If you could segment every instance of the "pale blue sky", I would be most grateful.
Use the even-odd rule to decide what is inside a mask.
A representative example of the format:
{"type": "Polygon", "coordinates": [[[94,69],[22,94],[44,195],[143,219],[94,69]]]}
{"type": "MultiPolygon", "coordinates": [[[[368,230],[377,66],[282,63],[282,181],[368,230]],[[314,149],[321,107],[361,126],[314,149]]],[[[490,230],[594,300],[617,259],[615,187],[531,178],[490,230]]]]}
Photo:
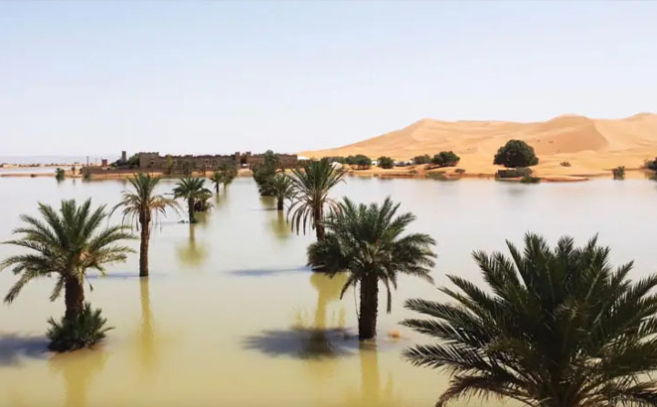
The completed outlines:
{"type": "Polygon", "coordinates": [[[614,119],[657,108],[657,2],[408,2],[238,2],[15,2],[0,2],[0,155],[115,154],[120,150],[183,153],[279,150],[292,152],[313,148],[336,147],[400,128],[425,117],[449,120],[469,119],[542,120],[567,112],[614,119]]]}

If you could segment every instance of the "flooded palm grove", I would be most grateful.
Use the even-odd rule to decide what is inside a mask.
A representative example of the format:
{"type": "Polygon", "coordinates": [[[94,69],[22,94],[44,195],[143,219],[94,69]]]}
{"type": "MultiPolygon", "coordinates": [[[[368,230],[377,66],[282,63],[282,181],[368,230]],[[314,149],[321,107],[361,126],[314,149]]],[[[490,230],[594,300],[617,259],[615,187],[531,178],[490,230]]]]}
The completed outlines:
{"type": "MultiPolygon", "coordinates": [[[[435,239],[436,264],[431,273],[434,283],[402,275],[392,296],[392,313],[379,308],[377,340],[360,344],[357,335],[357,297],[351,288],[339,299],[346,275],[330,278],[307,268],[306,249],[315,236],[292,233],[284,212],[277,211],[275,198],[261,198],[252,178],[239,177],[212,199],[213,209],[198,216],[198,224],[184,224],[185,214],[168,213],[153,229],[150,247],[150,278],[138,278],[138,254],[130,255],[127,262],[110,265],[105,278],[91,272],[85,298],[102,311],[112,329],[103,343],[92,349],[56,355],[47,351],[47,319],[64,315],[64,300],[48,301],[56,279],[42,278],[29,283],[13,304],[0,306],[0,406],[431,406],[450,381],[448,372],[413,366],[401,356],[404,348],[433,340],[399,324],[414,314],[402,306],[408,298],[446,299],[436,288],[449,284],[446,274],[457,275],[481,285],[482,277],[471,255],[474,250],[505,251],[505,238],[520,244],[526,231],[543,234],[552,244],[562,235],[571,235],[581,244],[597,233],[601,244],[610,245],[613,265],[635,260],[633,279],[655,271],[653,230],[657,220],[657,183],[639,180],[527,185],[475,180],[453,182],[349,177],[330,192],[333,198],[347,196],[356,202],[381,202],[387,197],[401,203],[400,212],[413,212],[417,217],[408,231],[427,233],[435,239]]],[[[94,205],[116,206],[127,186],[124,180],[87,181],[68,179],[58,184],[53,178],[6,178],[0,178],[0,241],[12,238],[11,231],[20,225],[20,215],[37,213],[37,201],[57,206],[62,199],[93,200],[94,205]]],[[[0,274],[0,290],[3,296],[17,279],[9,270],[0,274]]],[[[501,400],[456,400],[452,405],[503,405],[501,400]]],[[[0,245],[0,259],[20,252],[16,246],[0,245]]],[[[158,191],[169,194],[176,181],[162,180],[158,191]]],[[[385,304],[385,291],[380,291],[380,304],[385,304]]],[[[138,250],[139,241],[131,241],[130,246],[138,250]]],[[[118,213],[110,221],[121,222],[118,213]]]]}

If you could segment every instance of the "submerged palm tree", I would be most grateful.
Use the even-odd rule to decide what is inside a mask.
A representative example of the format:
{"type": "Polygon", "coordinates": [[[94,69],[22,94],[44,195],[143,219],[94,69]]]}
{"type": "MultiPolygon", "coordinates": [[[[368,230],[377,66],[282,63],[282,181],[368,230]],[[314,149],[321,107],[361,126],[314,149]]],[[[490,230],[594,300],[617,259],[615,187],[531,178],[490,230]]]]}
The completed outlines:
{"type": "Polygon", "coordinates": [[[484,291],[467,280],[456,276],[448,276],[459,290],[439,289],[456,303],[440,303],[417,299],[407,301],[406,307],[433,318],[405,320],[403,324],[440,340],[438,344],[417,346],[406,351],[405,356],[416,365],[444,368],[454,373],[450,385],[436,404],[440,406],[455,398],[474,395],[512,398],[531,406],[559,407],[633,405],[653,406],[657,404],[657,383],[649,377],[657,368],[657,295],[651,290],[657,286],[657,275],[652,275],[633,283],[626,277],[632,268],[632,262],[613,270],[608,261],[610,249],[598,246],[595,238],[582,248],[575,248],[572,238],[562,238],[552,250],[540,236],[529,234],[525,237],[524,254],[507,241],[511,259],[497,252],[491,256],[478,251],[474,255],[489,288],[484,291]]]}
{"type": "Polygon", "coordinates": [[[205,180],[201,178],[182,178],[173,190],[175,198],[182,198],[187,200],[189,219],[189,223],[196,223],[194,215],[196,202],[200,199],[206,198],[210,194],[211,196],[211,191],[204,187],[205,180]]]}
{"type": "Polygon", "coordinates": [[[216,194],[220,193],[219,192],[219,188],[222,183],[224,183],[224,177],[222,173],[218,171],[215,171],[210,178],[210,181],[212,181],[214,185],[216,194]]]}
{"type": "Polygon", "coordinates": [[[345,171],[334,166],[327,158],[320,160],[312,160],[302,164],[302,169],[292,169],[294,175],[292,179],[295,195],[295,199],[288,210],[288,217],[291,213],[291,227],[298,232],[302,229],[305,234],[308,226],[316,230],[317,241],[323,240],[325,236],[325,229],[323,223],[325,206],[329,205],[330,209],[336,209],[339,205],[328,197],[329,190],[344,179],[345,171]]]}
{"type": "Polygon", "coordinates": [[[281,212],[284,208],[284,203],[285,199],[292,199],[294,196],[294,189],[292,179],[288,176],[282,173],[280,173],[272,178],[271,183],[271,187],[277,200],[277,209],[281,212]]]}
{"type": "Polygon", "coordinates": [[[399,204],[395,205],[388,197],[381,206],[374,204],[367,206],[363,204],[356,205],[346,198],[340,204],[340,210],[333,213],[324,222],[328,231],[326,238],[311,245],[308,249],[309,264],[315,270],[327,272],[331,277],[339,272],[348,272],[349,276],[342,290],[341,297],[348,288],[360,284],[359,340],[372,339],[376,334],[376,326],[378,310],[378,283],[382,281],[387,291],[387,312],[391,311],[391,287],[397,288],[397,277],[399,273],[413,275],[431,282],[430,269],[434,264],[433,260],[435,256],[430,247],[436,243],[431,237],[425,234],[412,234],[402,235],[408,225],[415,220],[415,216],[409,213],[395,217],[399,204]]]}
{"type": "Polygon", "coordinates": [[[54,289],[50,297],[51,301],[57,300],[63,288],[65,295],[65,320],[74,322],[84,309],[84,280],[88,269],[94,269],[104,274],[104,266],[109,263],[126,261],[126,253],[134,252],[130,248],[115,244],[120,241],[133,238],[122,226],[110,226],[103,230],[98,229],[106,218],[105,206],[101,206],[95,210],[91,211],[91,199],[78,206],[74,200],[62,201],[59,213],[49,205],[39,204],[39,210],[42,220],[26,215],[20,217],[26,225],[13,231],[21,237],[4,243],[28,248],[32,253],[11,256],[0,263],[0,270],[11,268],[13,273],[22,275],[5,297],[5,302],[10,303],[14,300],[26,283],[35,278],[57,274],[58,278],[54,289]]]}
{"type": "Polygon", "coordinates": [[[123,218],[124,223],[127,221],[141,233],[139,273],[140,277],[148,276],[149,272],[148,259],[149,242],[151,229],[154,223],[157,223],[159,215],[166,216],[166,209],[170,208],[176,211],[179,209],[178,203],[173,199],[168,198],[163,195],[155,193],[155,189],[159,182],[160,178],[142,174],[141,173],[128,180],[132,186],[133,190],[129,192],[124,192],[122,200],[114,209],[122,208],[123,218]]]}

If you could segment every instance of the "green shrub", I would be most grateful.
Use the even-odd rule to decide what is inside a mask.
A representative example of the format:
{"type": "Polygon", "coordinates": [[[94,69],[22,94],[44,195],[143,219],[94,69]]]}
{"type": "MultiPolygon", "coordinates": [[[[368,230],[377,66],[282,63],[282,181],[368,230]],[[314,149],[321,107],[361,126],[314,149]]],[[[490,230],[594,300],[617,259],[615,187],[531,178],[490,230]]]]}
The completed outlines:
{"type": "Polygon", "coordinates": [[[56,171],[55,177],[57,181],[61,181],[65,179],[65,170],[61,168],[57,168],[56,171]]]}
{"type": "Polygon", "coordinates": [[[644,167],[647,169],[657,172],[657,158],[654,160],[650,160],[646,161],[644,167]]]}
{"type": "Polygon", "coordinates": [[[496,177],[501,178],[520,178],[524,177],[531,176],[532,172],[531,168],[526,168],[522,167],[524,168],[502,169],[498,170],[496,177]]]}
{"type": "Polygon", "coordinates": [[[532,183],[539,183],[541,178],[533,176],[529,175],[526,175],[521,178],[520,182],[523,183],[531,184],[532,183]]]}
{"type": "Polygon", "coordinates": [[[378,158],[378,166],[385,169],[390,169],[394,167],[394,160],[390,157],[383,156],[378,158]]]}
{"type": "Polygon", "coordinates": [[[624,166],[620,166],[618,167],[617,167],[612,170],[613,178],[616,180],[623,180],[625,177],[625,168],[624,166]]]}
{"type": "Polygon", "coordinates": [[[431,162],[431,158],[429,155],[425,154],[426,155],[417,156],[412,159],[413,163],[417,165],[427,164],[431,162]]]}
{"type": "Polygon", "coordinates": [[[535,154],[534,149],[525,142],[521,140],[509,140],[502,148],[501,146],[494,158],[494,165],[502,165],[508,168],[528,167],[529,166],[537,165],[539,161],[535,154]]]}
{"type": "Polygon", "coordinates": [[[58,352],[64,352],[71,351],[92,346],[105,338],[106,332],[113,328],[105,326],[108,321],[101,316],[101,309],[92,310],[90,304],[86,303],[82,311],[75,321],[71,322],[63,318],[59,324],[52,318],[47,322],[51,325],[47,332],[47,336],[50,340],[49,349],[58,352]]]}
{"type": "Polygon", "coordinates": [[[570,162],[566,161],[564,161],[560,163],[561,166],[566,167],[571,167],[571,166],[570,162]]]}
{"type": "Polygon", "coordinates": [[[440,167],[447,167],[456,166],[461,158],[452,151],[443,151],[437,154],[431,159],[431,163],[440,167]]]}
{"type": "Polygon", "coordinates": [[[354,165],[358,167],[358,169],[366,169],[370,168],[372,161],[370,158],[364,155],[356,155],[354,158],[352,166],[353,165],[354,165]]]}
{"type": "Polygon", "coordinates": [[[461,168],[456,168],[454,172],[459,175],[463,175],[466,171],[465,169],[461,168]]]}

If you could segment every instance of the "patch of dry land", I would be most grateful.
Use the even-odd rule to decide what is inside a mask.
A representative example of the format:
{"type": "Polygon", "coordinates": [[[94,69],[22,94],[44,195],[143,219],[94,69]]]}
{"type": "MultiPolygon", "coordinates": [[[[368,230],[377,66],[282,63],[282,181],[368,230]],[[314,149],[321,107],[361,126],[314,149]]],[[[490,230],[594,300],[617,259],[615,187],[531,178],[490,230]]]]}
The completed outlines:
{"type": "MultiPolygon", "coordinates": [[[[540,161],[533,169],[535,174],[548,180],[574,180],[598,176],[610,176],[612,167],[624,166],[629,170],[640,169],[648,159],[654,159],[657,155],[657,114],[643,113],[621,119],[596,119],[575,115],[563,115],[544,122],[523,123],[495,121],[462,121],[450,122],[431,119],[423,119],[405,128],[353,144],[333,149],[301,152],[300,155],[314,158],[363,154],[373,159],[382,156],[389,156],[397,160],[408,160],[419,155],[427,154],[431,156],[442,151],[452,150],[462,158],[458,167],[466,170],[468,175],[494,175],[499,167],[492,164],[493,158],[499,147],[512,139],[522,139],[534,148],[540,161]],[[571,166],[562,166],[567,161],[571,166]]],[[[390,169],[390,175],[401,175],[405,172],[422,172],[421,168],[390,169]]],[[[386,170],[372,169],[363,173],[382,174],[386,170]]]]}

